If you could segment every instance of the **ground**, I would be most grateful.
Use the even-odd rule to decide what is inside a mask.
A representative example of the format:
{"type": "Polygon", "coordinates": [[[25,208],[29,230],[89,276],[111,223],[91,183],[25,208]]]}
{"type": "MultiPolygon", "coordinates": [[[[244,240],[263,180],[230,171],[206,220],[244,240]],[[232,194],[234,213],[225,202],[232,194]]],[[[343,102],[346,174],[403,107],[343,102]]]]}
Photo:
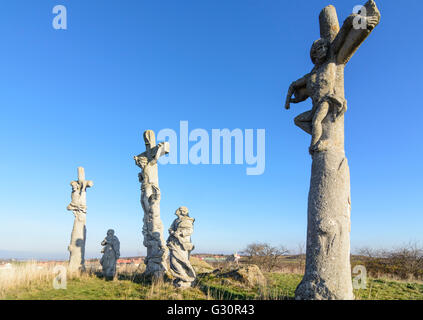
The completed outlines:
{"type": "MultiPolygon", "coordinates": [[[[170,279],[164,282],[152,284],[141,277],[145,267],[144,264],[132,264],[119,266],[117,279],[107,282],[101,275],[101,268],[98,262],[87,264],[87,272],[78,277],[68,275],[65,289],[53,289],[53,278],[58,274],[56,268],[60,265],[62,269],[67,264],[42,264],[35,262],[15,263],[7,268],[0,269],[0,299],[13,300],[157,300],[245,300],[251,299],[270,300],[285,300],[294,299],[295,290],[302,278],[303,264],[296,266],[294,259],[284,259],[284,265],[276,271],[263,273],[265,280],[261,279],[262,273],[256,266],[244,270],[250,270],[252,274],[244,274],[241,270],[249,265],[243,263],[238,266],[232,263],[220,263],[212,265],[198,258],[191,257],[191,262],[198,275],[193,287],[183,290],[174,288],[170,279]],[[244,281],[256,276],[264,281],[258,282],[244,281]],[[240,272],[233,272],[236,268],[240,272]]],[[[416,280],[394,280],[386,277],[367,278],[367,289],[353,290],[357,300],[423,300],[423,282],[416,280]]]]}
{"type": "MultiPolygon", "coordinates": [[[[87,275],[80,278],[68,279],[66,290],[56,290],[49,281],[38,282],[28,285],[11,289],[3,296],[4,299],[57,300],[83,300],[146,299],[194,300],[211,299],[276,299],[280,300],[287,299],[293,299],[295,289],[303,276],[296,274],[266,273],[267,286],[250,288],[234,280],[218,278],[211,274],[200,277],[195,287],[184,290],[175,289],[170,283],[165,283],[153,285],[136,279],[127,279],[123,278],[113,281],[107,281],[94,275],[87,275]]],[[[368,289],[355,290],[356,299],[367,300],[367,299],[396,300],[423,299],[423,284],[402,282],[390,280],[376,279],[368,279],[368,289]]]]}

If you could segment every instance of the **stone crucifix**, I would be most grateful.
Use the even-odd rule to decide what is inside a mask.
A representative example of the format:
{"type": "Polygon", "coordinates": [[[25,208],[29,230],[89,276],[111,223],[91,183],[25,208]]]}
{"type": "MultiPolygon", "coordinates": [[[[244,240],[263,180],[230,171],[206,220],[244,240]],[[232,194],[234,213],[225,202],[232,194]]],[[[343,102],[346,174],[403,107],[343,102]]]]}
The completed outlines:
{"type": "Polygon", "coordinates": [[[73,228],[71,236],[71,241],[68,249],[70,253],[69,266],[69,271],[74,272],[85,271],[85,262],[84,257],[85,253],[86,233],[86,214],[87,210],[86,201],[86,189],[93,186],[93,181],[89,181],[85,180],[85,175],[84,168],[78,166],[78,180],[70,182],[72,188],[71,203],[67,206],[67,210],[72,211],[75,217],[73,228]]]}
{"type": "Polygon", "coordinates": [[[141,184],[141,203],[144,213],[142,233],[144,237],[143,245],[147,248],[147,255],[144,261],[146,268],[144,276],[152,278],[159,279],[168,271],[167,263],[168,251],[163,235],[163,225],[160,216],[160,202],[161,196],[158,179],[158,169],[157,162],[159,158],[169,152],[169,142],[164,142],[156,145],[155,136],[153,130],[146,130],[143,135],[146,147],[146,151],[134,157],[136,165],[142,169],[139,175],[139,180],[141,184]]]}
{"type": "Polygon", "coordinates": [[[335,8],[331,6],[325,7],[320,14],[320,38],[313,43],[310,54],[314,67],[311,72],[291,84],[288,91],[285,108],[290,109],[290,103],[299,103],[311,97],[312,109],[295,117],[295,124],[312,136],[309,152],[312,157],[312,166],[310,187],[308,199],[308,215],[306,261],[305,274],[295,293],[296,299],[354,299],[351,277],[350,256],[350,212],[351,208],[349,167],[344,148],[344,114],[347,108],[344,92],[344,67],[359,47],[380,21],[380,14],[375,2],[371,0],[364,5],[358,14],[351,14],[340,29],[335,8]]]}

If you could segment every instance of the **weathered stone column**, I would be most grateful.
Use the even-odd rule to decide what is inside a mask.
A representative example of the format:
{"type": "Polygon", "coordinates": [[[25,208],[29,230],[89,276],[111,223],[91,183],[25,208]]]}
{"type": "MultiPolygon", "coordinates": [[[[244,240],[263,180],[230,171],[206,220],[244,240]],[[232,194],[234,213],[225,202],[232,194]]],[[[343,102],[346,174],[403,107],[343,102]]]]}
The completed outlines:
{"type": "MultiPolygon", "coordinates": [[[[307,248],[306,253],[306,268],[304,277],[296,292],[296,299],[353,299],[350,260],[350,183],[348,162],[343,150],[334,148],[327,151],[313,153],[313,159],[308,204],[307,248]]],[[[343,119],[338,119],[340,127],[343,119]]]]}
{"type": "Polygon", "coordinates": [[[78,180],[70,182],[72,188],[71,203],[68,205],[67,210],[72,211],[75,217],[73,228],[71,236],[71,241],[68,249],[70,253],[69,266],[69,272],[75,273],[73,272],[85,271],[85,259],[86,225],[86,188],[93,186],[93,181],[86,181],[85,178],[84,168],[80,167],[78,169],[78,180]]]}
{"type": "Polygon", "coordinates": [[[142,231],[144,238],[143,244],[147,249],[147,255],[144,261],[147,267],[143,275],[150,278],[161,279],[168,270],[167,264],[168,250],[163,235],[163,226],[160,216],[160,205],[161,195],[158,180],[158,169],[157,162],[159,158],[169,152],[169,142],[160,143],[156,145],[154,132],[151,130],[144,131],[144,138],[146,151],[134,157],[135,162],[142,170],[139,174],[139,180],[141,183],[141,203],[144,213],[143,223],[144,223],[142,231]]]}
{"type": "Polygon", "coordinates": [[[295,124],[313,137],[309,150],[313,160],[312,165],[310,187],[308,199],[308,214],[306,264],[305,274],[295,293],[296,299],[353,299],[350,259],[350,213],[351,209],[349,168],[344,149],[344,115],[347,109],[347,104],[344,93],[344,69],[346,64],[370,33],[380,21],[380,14],[374,1],[369,0],[359,14],[351,14],[340,29],[335,8],[331,6],[324,8],[319,17],[321,38],[314,42],[310,54],[312,61],[315,65],[312,71],[290,85],[285,106],[288,110],[291,103],[299,103],[310,97],[313,105],[312,110],[304,112],[295,118],[295,124]]]}

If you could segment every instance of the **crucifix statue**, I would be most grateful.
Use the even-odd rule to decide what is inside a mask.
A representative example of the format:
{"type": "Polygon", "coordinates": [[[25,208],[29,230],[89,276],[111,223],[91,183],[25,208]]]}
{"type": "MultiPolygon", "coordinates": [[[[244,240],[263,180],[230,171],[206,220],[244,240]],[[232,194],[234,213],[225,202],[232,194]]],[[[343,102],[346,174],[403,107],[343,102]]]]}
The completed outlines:
{"type": "Polygon", "coordinates": [[[297,299],[353,299],[350,260],[350,212],[351,206],[349,168],[344,149],[344,115],[347,109],[347,104],[344,93],[344,67],[358,48],[380,21],[380,13],[374,1],[370,0],[355,14],[349,15],[340,29],[335,8],[331,6],[325,7],[320,14],[320,38],[313,43],[310,54],[314,67],[312,71],[290,85],[287,96],[285,108],[290,109],[290,103],[299,103],[311,97],[312,109],[297,116],[294,121],[296,125],[312,136],[309,151],[312,157],[312,167],[310,187],[308,199],[308,214],[306,264],[305,274],[295,293],[297,299]]]}
{"type": "Polygon", "coordinates": [[[168,271],[167,264],[168,250],[163,235],[163,225],[160,218],[160,203],[161,195],[158,180],[158,169],[157,162],[159,158],[169,152],[169,142],[164,142],[156,145],[155,134],[151,129],[144,132],[144,138],[146,151],[134,157],[136,165],[142,169],[139,175],[139,180],[141,184],[141,204],[144,212],[143,227],[142,231],[144,238],[143,244],[147,249],[147,255],[144,261],[146,265],[145,276],[159,279],[168,271]]]}
{"type": "Polygon", "coordinates": [[[86,201],[86,189],[93,186],[93,181],[85,180],[85,175],[84,168],[78,166],[78,180],[70,182],[72,188],[71,203],[67,206],[67,210],[72,211],[75,217],[73,228],[71,236],[71,241],[68,249],[70,253],[69,268],[70,273],[71,272],[85,271],[85,261],[84,261],[86,237],[86,208],[87,210],[86,201]]]}

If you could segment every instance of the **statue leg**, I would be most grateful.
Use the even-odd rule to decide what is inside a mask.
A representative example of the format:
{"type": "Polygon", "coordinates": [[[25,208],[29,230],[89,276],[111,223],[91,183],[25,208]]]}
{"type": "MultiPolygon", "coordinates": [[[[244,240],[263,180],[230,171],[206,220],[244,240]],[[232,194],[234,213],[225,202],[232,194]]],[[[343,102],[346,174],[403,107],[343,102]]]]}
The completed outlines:
{"type": "Polygon", "coordinates": [[[316,149],[318,145],[320,139],[322,135],[322,122],[328,113],[329,109],[329,103],[326,101],[322,101],[324,102],[320,103],[313,117],[312,128],[312,139],[310,147],[310,153],[316,149]]]}
{"type": "Polygon", "coordinates": [[[309,134],[312,134],[312,124],[313,114],[313,110],[309,110],[297,116],[294,120],[295,125],[296,125],[303,130],[309,134]]]}

